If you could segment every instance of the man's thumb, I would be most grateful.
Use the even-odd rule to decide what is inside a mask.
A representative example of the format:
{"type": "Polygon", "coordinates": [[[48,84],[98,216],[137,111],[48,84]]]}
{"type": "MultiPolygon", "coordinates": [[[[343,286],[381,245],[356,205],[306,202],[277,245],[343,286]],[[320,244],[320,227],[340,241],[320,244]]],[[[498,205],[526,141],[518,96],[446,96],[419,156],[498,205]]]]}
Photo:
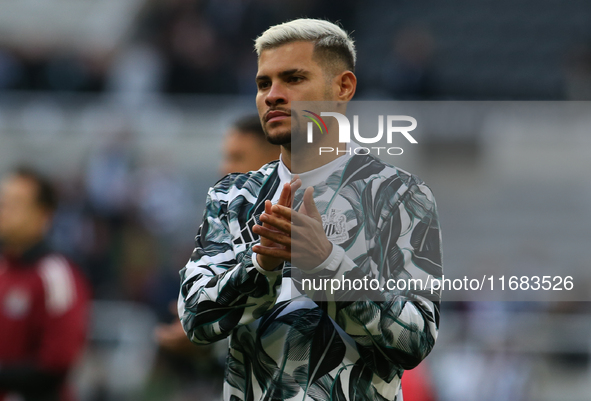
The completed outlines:
{"type": "Polygon", "coordinates": [[[305,209],[305,214],[321,222],[321,216],[316,206],[313,198],[314,188],[309,186],[305,191],[303,198],[303,202],[305,209]]]}

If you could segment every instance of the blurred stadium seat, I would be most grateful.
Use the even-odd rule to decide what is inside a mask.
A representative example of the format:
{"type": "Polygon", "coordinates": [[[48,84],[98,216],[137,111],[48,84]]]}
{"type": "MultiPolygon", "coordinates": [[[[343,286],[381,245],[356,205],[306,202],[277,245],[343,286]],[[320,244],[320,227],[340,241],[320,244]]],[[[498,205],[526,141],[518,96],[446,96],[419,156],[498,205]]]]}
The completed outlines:
{"type": "Polygon", "coordinates": [[[74,379],[79,391],[80,401],[93,401],[99,399],[105,401],[120,401],[136,399],[143,389],[151,372],[158,347],[153,339],[152,333],[157,321],[155,314],[145,305],[128,302],[104,301],[94,301],[92,308],[92,314],[88,346],[84,357],[76,371],[74,379]]]}
{"type": "Polygon", "coordinates": [[[23,47],[47,46],[55,48],[67,48],[85,52],[99,51],[103,52],[112,51],[124,38],[145,0],[21,0],[17,1],[0,0],[0,42],[23,47]]]}

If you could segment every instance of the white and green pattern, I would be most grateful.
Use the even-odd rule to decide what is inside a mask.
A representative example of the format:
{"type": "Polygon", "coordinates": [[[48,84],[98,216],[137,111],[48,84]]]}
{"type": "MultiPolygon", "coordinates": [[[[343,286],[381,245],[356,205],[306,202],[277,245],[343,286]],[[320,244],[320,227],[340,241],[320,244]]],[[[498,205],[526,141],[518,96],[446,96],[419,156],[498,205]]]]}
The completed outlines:
{"type": "MultiPolygon", "coordinates": [[[[334,245],[333,256],[336,262],[311,274],[303,273],[286,262],[281,270],[269,272],[253,266],[251,248],[259,239],[250,230],[262,212],[264,200],[272,198],[280,186],[277,161],[267,164],[255,173],[227,175],[209,191],[203,223],[196,238],[196,247],[191,259],[181,273],[182,286],[179,301],[179,315],[187,335],[195,344],[207,344],[230,336],[230,351],[227,359],[224,399],[232,401],[284,400],[347,401],[401,400],[400,379],[404,370],[413,368],[429,354],[435,342],[439,324],[439,295],[429,297],[429,288],[419,291],[379,291],[368,294],[345,291],[328,294],[299,292],[302,277],[333,278],[339,275],[352,279],[368,276],[384,282],[388,279],[442,277],[441,240],[435,201],[429,188],[420,180],[371,156],[350,156],[325,180],[315,186],[314,198],[321,213],[327,235],[334,245]]],[[[302,199],[300,190],[295,199],[296,204],[302,199]]]]}

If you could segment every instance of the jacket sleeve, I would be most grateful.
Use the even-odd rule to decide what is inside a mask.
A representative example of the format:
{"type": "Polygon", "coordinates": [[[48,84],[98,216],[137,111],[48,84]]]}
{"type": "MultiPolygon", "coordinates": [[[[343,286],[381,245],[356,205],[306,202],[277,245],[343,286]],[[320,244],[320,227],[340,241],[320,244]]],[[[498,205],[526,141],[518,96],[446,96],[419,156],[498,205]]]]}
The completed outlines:
{"type": "Polygon", "coordinates": [[[253,264],[252,243],[242,251],[236,253],[233,243],[234,238],[230,230],[230,222],[227,202],[222,199],[228,195],[220,190],[219,194],[214,187],[209,190],[203,221],[196,237],[196,246],[189,262],[181,271],[181,287],[178,303],[178,310],[182,325],[189,339],[196,344],[205,344],[215,342],[228,336],[235,328],[253,322],[274,306],[280,289],[282,277],[282,269],[277,271],[266,271],[253,264]]]}
{"type": "Polygon", "coordinates": [[[84,350],[88,328],[90,309],[90,292],[88,283],[79,271],[64,258],[60,256],[50,256],[44,263],[40,270],[45,289],[45,316],[40,344],[38,352],[38,362],[41,367],[50,371],[65,371],[73,367],[84,350]]]}
{"type": "Polygon", "coordinates": [[[417,366],[432,350],[438,333],[440,292],[431,292],[432,281],[442,278],[441,238],[435,200],[430,189],[423,183],[413,178],[403,193],[390,194],[386,191],[382,196],[390,200],[374,199],[372,210],[367,210],[365,223],[367,252],[353,260],[347,256],[340,246],[334,245],[332,255],[321,265],[303,277],[341,280],[340,288],[335,290],[328,288],[316,294],[305,291],[316,300],[322,300],[330,316],[355,342],[362,359],[380,377],[389,382],[397,372],[417,366]],[[375,291],[367,284],[359,291],[347,286],[347,279],[361,284],[364,279],[369,283],[368,277],[377,279],[381,285],[375,291]],[[404,283],[408,284],[405,289],[393,288],[404,283]],[[414,281],[418,287],[407,286],[414,281]]]}

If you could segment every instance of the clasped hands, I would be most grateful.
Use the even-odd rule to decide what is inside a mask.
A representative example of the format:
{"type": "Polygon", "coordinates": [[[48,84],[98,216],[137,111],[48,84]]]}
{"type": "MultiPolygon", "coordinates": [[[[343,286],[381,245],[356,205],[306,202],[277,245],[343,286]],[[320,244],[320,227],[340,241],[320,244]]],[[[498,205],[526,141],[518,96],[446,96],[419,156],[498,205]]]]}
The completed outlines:
{"type": "Polygon", "coordinates": [[[302,204],[297,211],[292,209],[293,197],[296,191],[301,187],[302,181],[295,175],[291,182],[283,186],[278,202],[274,206],[270,200],[265,200],[265,211],[260,216],[261,225],[254,225],[253,230],[260,238],[260,245],[253,246],[253,251],[256,255],[258,264],[265,270],[272,271],[284,262],[293,260],[297,263],[297,267],[306,270],[311,270],[326,260],[331,254],[333,245],[328,239],[324,231],[320,214],[313,199],[313,187],[309,187],[305,190],[302,204]]]}

